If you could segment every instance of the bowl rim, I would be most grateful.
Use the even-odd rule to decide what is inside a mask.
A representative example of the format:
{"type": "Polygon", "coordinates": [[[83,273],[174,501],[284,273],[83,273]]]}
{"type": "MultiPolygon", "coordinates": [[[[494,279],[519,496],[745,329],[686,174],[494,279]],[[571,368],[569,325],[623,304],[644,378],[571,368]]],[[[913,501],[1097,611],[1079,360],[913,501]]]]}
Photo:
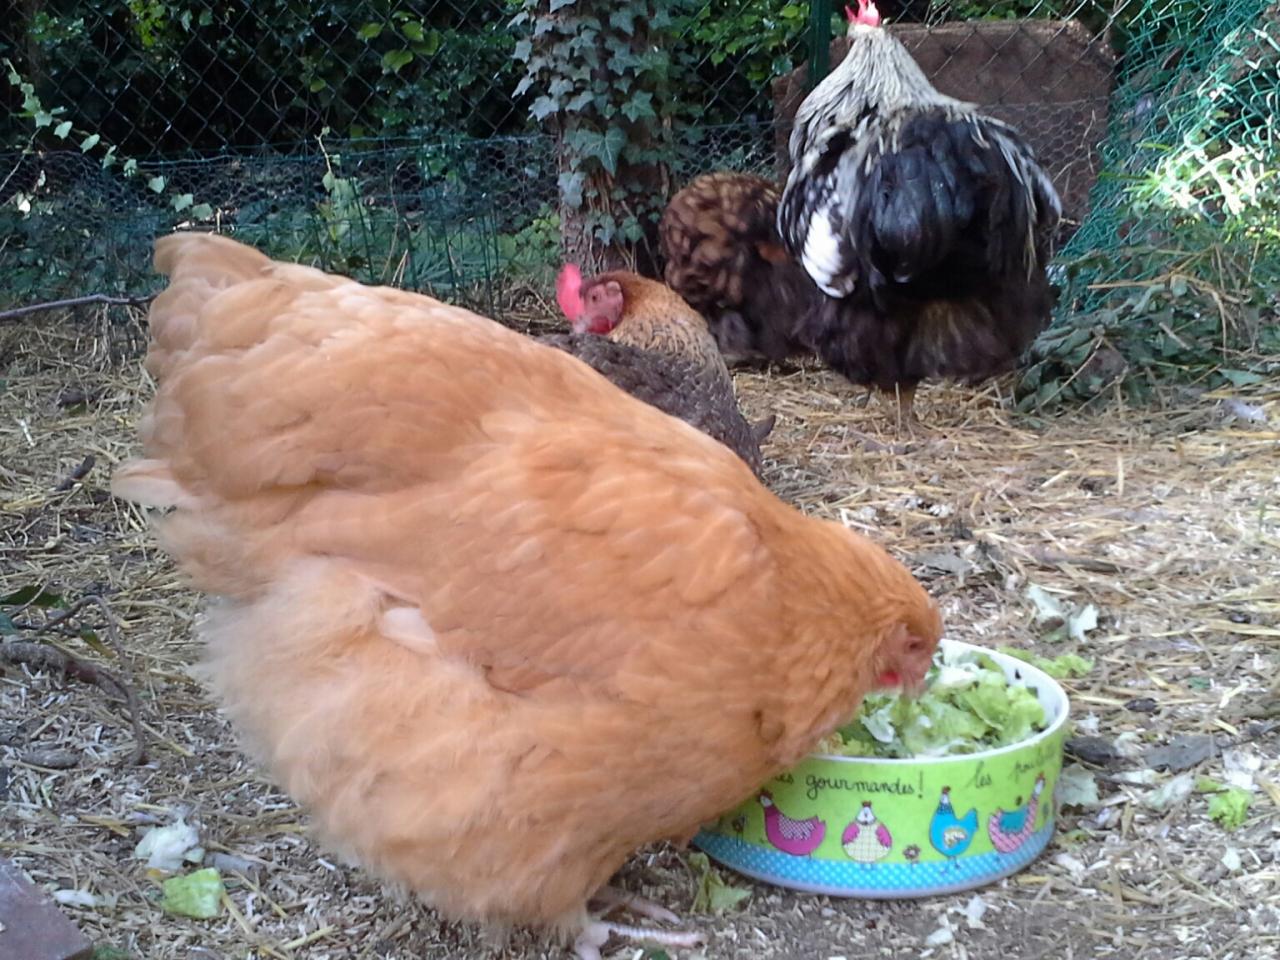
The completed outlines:
{"type": "Polygon", "coordinates": [[[1003,666],[1012,665],[1024,674],[1024,682],[1049,691],[1050,698],[1060,702],[1059,714],[1045,729],[1022,741],[971,753],[950,756],[893,758],[848,756],[813,752],[806,755],[806,759],[865,765],[914,766],[978,761],[1023,751],[1041,744],[1059,732],[1068,723],[1070,712],[1070,701],[1065,689],[1057,680],[1035,665],[992,648],[943,637],[938,645],[981,652],[991,657],[1003,666]]]}

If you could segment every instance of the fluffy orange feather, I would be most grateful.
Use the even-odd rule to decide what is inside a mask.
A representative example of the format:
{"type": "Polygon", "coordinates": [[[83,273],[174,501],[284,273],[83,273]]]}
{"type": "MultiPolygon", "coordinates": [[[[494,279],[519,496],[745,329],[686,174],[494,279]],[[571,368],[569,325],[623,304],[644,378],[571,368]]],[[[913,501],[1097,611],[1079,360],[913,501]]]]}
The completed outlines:
{"type": "Polygon", "coordinates": [[[765,490],[739,458],[715,440],[627,395],[574,358],[453,305],[273,261],[225,237],[182,233],[158,241],[155,265],[171,279],[150,310],[153,343],[147,361],[159,388],[141,427],[145,457],[119,468],[112,482],[118,496],[171,510],[157,521],[162,540],[200,590],[223,597],[202,623],[209,678],[255,755],[290,794],[309,808],[324,841],[387,880],[405,885],[446,916],[500,926],[522,924],[574,933],[590,927],[585,904],[635,849],[651,840],[686,837],[803,755],[884,678],[922,679],[942,625],[922,587],[881,548],[836,524],[806,517],[765,490]]]}

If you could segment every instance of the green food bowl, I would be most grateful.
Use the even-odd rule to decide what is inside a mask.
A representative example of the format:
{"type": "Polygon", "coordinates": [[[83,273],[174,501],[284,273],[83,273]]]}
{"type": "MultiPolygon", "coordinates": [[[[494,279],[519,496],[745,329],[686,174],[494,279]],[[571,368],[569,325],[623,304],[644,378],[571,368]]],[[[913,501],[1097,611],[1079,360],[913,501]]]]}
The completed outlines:
{"type": "Polygon", "coordinates": [[[1044,709],[1047,727],[1020,743],[958,756],[888,759],[815,754],[763,786],[753,798],[702,830],[693,842],[715,860],[744,875],[779,886],[833,896],[890,899],[932,896],[980,887],[1017,872],[1035,859],[1048,844],[1056,823],[1055,788],[1061,771],[1069,703],[1062,686],[1040,669],[1008,655],[956,641],[942,641],[946,654],[973,652],[989,656],[1010,680],[1030,687],[1044,709]]]}

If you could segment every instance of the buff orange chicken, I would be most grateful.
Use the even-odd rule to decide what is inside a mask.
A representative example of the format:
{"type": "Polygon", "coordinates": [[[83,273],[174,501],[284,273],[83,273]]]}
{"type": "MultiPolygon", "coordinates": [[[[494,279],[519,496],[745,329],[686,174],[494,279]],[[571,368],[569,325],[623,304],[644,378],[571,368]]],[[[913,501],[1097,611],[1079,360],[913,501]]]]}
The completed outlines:
{"type": "Polygon", "coordinates": [[[377,876],[408,888],[443,916],[500,929],[526,925],[568,938],[582,958],[596,957],[610,934],[690,945],[696,934],[610,922],[598,904],[670,920],[667,910],[613,893],[607,882],[633,851],[652,840],[683,840],[808,752],[876,687],[921,683],[941,629],[939,614],[919,583],[880,547],[835,523],[807,517],[769,493],[735,453],[699,431],[629,396],[578,360],[468,311],[420,296],[280,263],[225,237],[181,233],[158,241],[155,265],[170,281],[151,307],[148,365],[159,386],[140,428],[144,456],[119,468],[112,482],[118,496],[167,510],[157,521],[161,540],[198,589],[220,598],[201,625],[210,681],[258,762],[311,813],[320,840],[377,876]]]}

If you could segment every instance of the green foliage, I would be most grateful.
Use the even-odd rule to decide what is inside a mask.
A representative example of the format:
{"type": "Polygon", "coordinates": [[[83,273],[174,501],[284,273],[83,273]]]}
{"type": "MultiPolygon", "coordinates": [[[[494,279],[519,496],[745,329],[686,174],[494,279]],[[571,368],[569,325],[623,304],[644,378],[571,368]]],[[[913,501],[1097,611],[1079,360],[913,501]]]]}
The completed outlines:
{"type": "Polygon", "coordinates": [[[452,196],[464,192],[461,182],[474,176],[467,162],[446,150],[427,148],[395,154],[403,167],[412,156],[419,171],[433,178],[435,186],[424,188],[418,203],[387,203],[375,179],[360,173],[361,165],[382,158],[349,141],[336,147],[328,143],[326,129],[317,140],[324,171],[319,178],[320,196],[313,204],[276,206],[269,204],[249,210],[241,235],[249,242],[260,243],[274,255],[313,264],[372,283],[395,285],[451,297],[468,292],[478,283],[500,276],[508,282],[528,280],[541,284],[549,281],[559,258],[559,218],[547,204],[515,223],[501,223],[490,203],[469,204],[452,196]]]}
{"type": "MultiPolygon", "coordinates": [[[[216,4],[206,0],[108,0],[99,4],[72,2],[52,7],[33,4],[29,16],[0,26],[0,50],[20,51],[28,61],[23,70],[39,92],[75,105],[76,121],[133,154],[305,140],[322,124],[350,137],[458,134],[481,137],[523,129],[526,121],[510,94],[519,70],[512,57],[515,41],[505,24],[517,0],[458,0],[457,5],[399,0],[321,0],[256,0],[251,4],[216,4]],[[217,109],[221,99],[235,109],[217,109]]],[[[0,142],[13,139],[0,118],[0,142]]]]}
{"type": "MultiPolygon", "coordinates": [[[[734,123],[745,119],[772,120],[771,81],[793,70],[803,58],[809,27],[809,4],[796,2],[757,2],[731,4],[686,2],[677,4],[673,33],[681,40],[676,52],[683,85],[715,92],[715,97],[695,96],[681,98],[682,115],[689,121],[704,124],[734,123]]],[[[843,28],[844,16],[833,16],[832,35],[843,28]]]]}
{"type": "MultiPolygon", "coordinates": [[[[1117,388],[1136,401],[1148,400],[1157,385],[1174,382],[1199,382],[1211,388],[1256,384],[1280,354],[1280,329],[1261,291],[1245,302],[1228,302],[1217,288],[1188,274],[1175,273],[1157,280],[1121,284],[1109,289],[1110,297],[1066,316],[1032,346],[1031,363],[1019,379],[1019,409],[1030,410],[1090,401],[1117,388]]],[[[1185,269],[1196,269],[1198,261],[1184,262],[1185,269]]],[[[1199,262],[1212,262],[1212,255],[1199,262]]]]}
{"type": "Polygon", "coordinates": [[[526,0],[511,24],[524,33],[514,52],[527,70],[516,91],[536,94],[529,111],[537,121],[554,126],[561,138],[559,186],[562,204],[582,231],[588,258],[597,259],[625,244],[639,244],[652,231],[661,208],[660,169],[671,153],[666,128],[674,114],[669,90],[673,21],[668,4],[659,0],[615,0],[611,3],[564,0],[526,0]]]}
{"type": "MultiPolygon", "coordinates": [[[[117,275],[118,262],[111,244],[100,235],[93,257],[84,256],[86,233],[82,225],[65,217],[65,201],[49,188],[62,177],[68,153],[81,171],[92,170],[100,183],[110,183],[118,197],[127,197],[129,207],[173,224],[209,221],[216,215],[210,203],[198,202],[192,192],[174,189],[163,175],[145,169],[135,158],[126,158],[98,132],[78,126],[68,105],[47,106],[33,83],[21,76],[10,59],[4,63],[8,89],[20,97],[20,107],[11,113],[11,122],[25,125],[10,167],[0,171],[0,180],[7,189],[6,203],[0,204],[0,235],[7,240],[1,245],[8,289],[14,292],[38,290],[49,282],[50,274],[72,276],[87,289],[106,291],[120,289],[123,278],[117,275]]],[[[107,197],[97,196],[91,201],[104,214],[120,218],[122,210],[106,210],[107,197]]]]}
{"type": "Polygon", "coordinates": [[[1175,1],[1145,4],[1128,23],[1132,43],[1112,110],[1113,130],[1102,154],[1106,168],[1093,192],[1093,212],[1062,254],[1063,295],[1055,325],[1036,342],[1018,391],[1023,409],[1086,401],[1115,389],[1140,400],[1163,382],[1192,381],[1212,387],[1245,386],[1275,372],[1280,346],[1280,325],[1271,293],[1280,283],[1280,145],[1271,122],[1280,77],[1280,24],[1263,15],[1262,1],[1239,0],[1211,9],[1175,1]]]}

